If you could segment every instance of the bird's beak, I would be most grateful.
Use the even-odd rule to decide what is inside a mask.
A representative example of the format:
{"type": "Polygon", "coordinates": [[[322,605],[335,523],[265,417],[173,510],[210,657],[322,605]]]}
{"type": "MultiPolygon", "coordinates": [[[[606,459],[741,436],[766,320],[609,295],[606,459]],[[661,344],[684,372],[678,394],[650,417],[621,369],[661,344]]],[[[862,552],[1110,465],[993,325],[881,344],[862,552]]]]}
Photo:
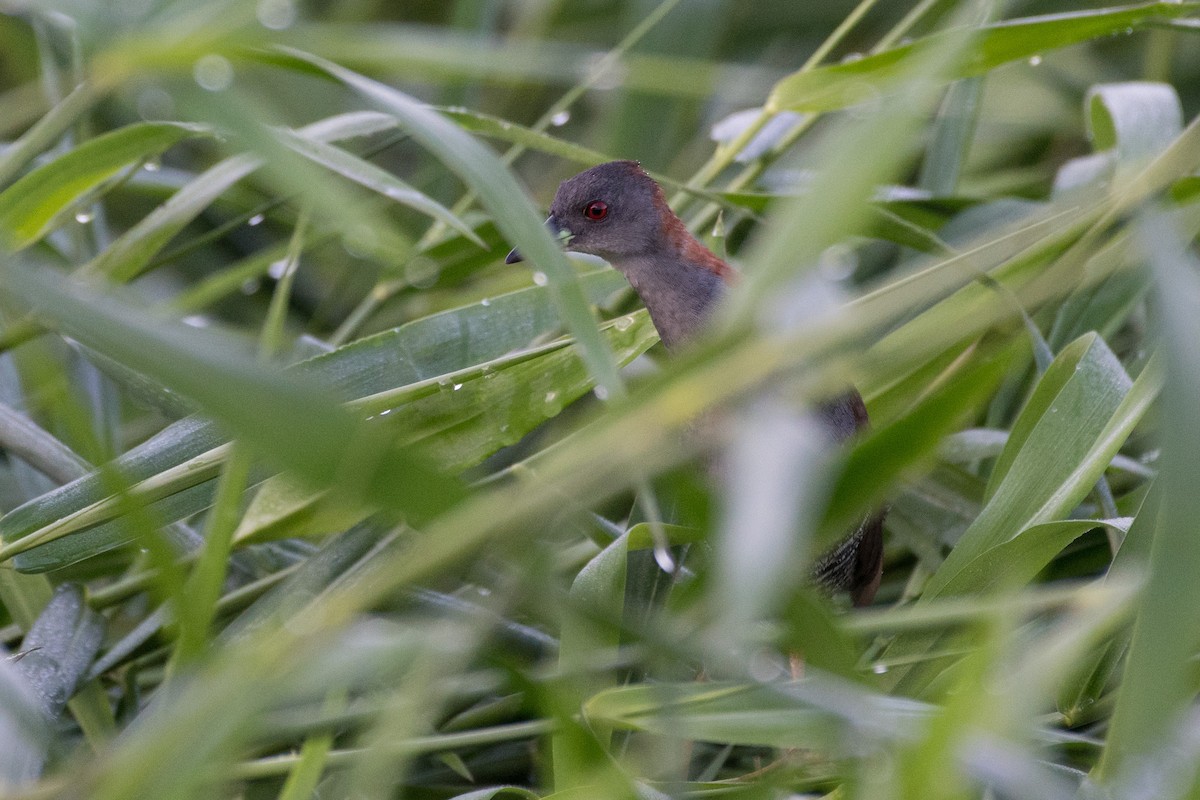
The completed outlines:
{"type": "MultiPolygon", "coordinates": [[[[546,220],[544,224],[551,234],[551,236],[557,240],[561,238],[564,230],[552,213],[546,220]]],[[[523,257],[518,249],[513,248],[505,259],[505,264],[513,264],[523,261],[523,257]]]]}

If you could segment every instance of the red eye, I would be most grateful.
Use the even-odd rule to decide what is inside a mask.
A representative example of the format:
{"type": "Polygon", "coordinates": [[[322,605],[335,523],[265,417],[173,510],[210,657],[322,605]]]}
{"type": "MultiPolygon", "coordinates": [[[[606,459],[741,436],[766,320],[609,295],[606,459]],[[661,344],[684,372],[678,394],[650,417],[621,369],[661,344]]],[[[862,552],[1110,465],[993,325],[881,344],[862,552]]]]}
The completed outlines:
{"type": "Polygon", "coordinates": [[[593,201],[586,206],[584,210],[585,216],[590,220],[595,221],[599,221],[605,218],[608,212],[608,205],[602,201],[593,201]]]}

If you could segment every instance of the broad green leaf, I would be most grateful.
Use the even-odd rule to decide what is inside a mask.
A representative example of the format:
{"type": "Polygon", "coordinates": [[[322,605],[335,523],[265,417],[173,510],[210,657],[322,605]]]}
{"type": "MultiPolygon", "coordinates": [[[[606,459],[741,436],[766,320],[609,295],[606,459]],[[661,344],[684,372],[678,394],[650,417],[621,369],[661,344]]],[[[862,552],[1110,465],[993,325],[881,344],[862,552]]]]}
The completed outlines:
{"type": "MultiPolygon", "coordinates": [[[[985,26],[975,33],[967,57],[950,73],[941,78],[946,81],[983,74],[1003,64],[1036,56],[1077,43],[1126,31],[1194,12],[1200,5],[1193,2],[1163,2],[1008,20],[985,26]]],[[[895,79],[922,53],[941,49],[957,33],[940,33],[854,61],[795,73],[776,84],[766,104],[769,111],[829,111],[870,100],[895,88],[895,79]]]]}
{"type": "MultiPolygon", "coordinates": [[[[1158,393],[1162,377],[1155,362],[1147,365],[1132,386],[1119,363],[1099,338],[1089,334],[1065,349],[1042,377],[1007,442],[1004,453],[1017,452],[1005,461],[1004,477],[980,513],[963,534],[927,584],[921,603],[949,593],[977,592],[996,587],[987,575],[988,551],[1015,538],[1020,531],[1064,516],[1087,495],[1158,393]],[[973,584],[959,573],[974,569],[980,584],[973,584]]],[[[888,650],[888,658],[903,658],[926,650],[932,643],[928,636],[898,639],[888,650]]],[[[901,688],[913,692],[930,679],[932,666],[921,665],[899,675],[901,688]]],[[[1047,556],[1054,539],[1044,543],[1033,541],[1014,544],[1011,551],[1030,553],[1030,563],[1047,556]]]]}
{"type": "MultiPolygon", "coordinates": [[[[591,389],[593,384],[575,349],[555,344],[490,361],[365,398],[355,405],[373,413],[382,428],[393,432],[403,442],[420,442],[443,469],[453,472],[475,465],[504,446],[511,445],[591,389]]],[[[322,493],[304,489],[285,475],[268,480],[257,493],[236,533],[238,541],[322,533],[342,528],[362,517],[368,509],[345,508],[322,493]]],[[[605,325],[605,335],[620,365],[628,363],[657,342],[657,334],[645,311],[605,325]]]]}
{"type": "MultiPolygon", "coordinates": [[[[471,366],[494,360],[556,329],[559,323],[545,287],[532,287],[485,300],[463,308],[433,315],[352,343],[289,368],[288,372],[331,388],[340,398],[349,400],[437,378],[471,366]]],[[[116,466],[129,482],[144,481],[220,446],[227,438],[214,423],[195,416],[175,423],[117,460],[116,466]]],[[[13,542],[103,500],[108,495],[98,475],[89,475],[21,506],[0,519],[0,540],[13,542]]],[[[129,541],[131,534],[119,521],[99,525],[17,555],[15,565],[22,570],[41,571],[72,563],[129,541]]],[[[165,521],[180,519],[205,508],[212,501],[213,485],[208,479],[198,485],[193,472],[184,471],[176,493],[150,506],[165,521]]],[[[626,283],[619,273],[606,269],[586,274],[580,279],[590,302],[599,303],[626,283]]]]}
{"type": "Polygon", "coordinates": [[[174,123],[139,123],[124,127],[89,140],[31,171],[0,194],[0,238],[10,250],[20,250],[44,237],[64,214],[71,212],[90,192],[128,167],[153,157],[184,139],[209,133],[204,127],[174,123]]]}
{"type": "Polygon", "coordinates": [[[946,595],[981,593],[1022,586],[1031,581],[1069,544],[1088,531],[1107,526],[1124,537],[1133,521],[1129,518],[1107,520],[1064,520],[1039,524],[1022,530],[1012,538],[989,548],[967,564],[942,587],[940,593],[946,595]]]}
{"type": "Polygon", "coordinates": [[[1067,513],[1088,493],[1158,390],[1158,371],[1147,368],[1139,378],[1138,392],[1132,392],[1130,381],[1119,361],[1098,336],[1084,336],[1062,351],[1042,378],[1016,422],[993,472],[993,489],[981,514],[961,538],[926,589],[926,596],[937,596],[963,566],[991,547],[1011,538],[1017,531],[1067,513]]]}

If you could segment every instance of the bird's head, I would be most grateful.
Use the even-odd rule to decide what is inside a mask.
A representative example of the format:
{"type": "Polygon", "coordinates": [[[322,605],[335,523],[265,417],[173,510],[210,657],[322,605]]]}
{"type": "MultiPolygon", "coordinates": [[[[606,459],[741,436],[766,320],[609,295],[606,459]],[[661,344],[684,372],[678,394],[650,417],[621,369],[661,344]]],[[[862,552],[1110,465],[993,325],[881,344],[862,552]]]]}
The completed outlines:
{"type": "MultiPolygon", "coordinates": [[[[635,161],[615,161],[598,165],[562,182],[551,205],[547,226],[564,240],[566,250],[600,256],[619,268],[623,260],[653,253],[664,246],[667,225],[677,220],[669,208],[659,185],[635,161]]],[[[505,261],[512,263],[520,260],[520,254],[514,250],[505,261]]]]}

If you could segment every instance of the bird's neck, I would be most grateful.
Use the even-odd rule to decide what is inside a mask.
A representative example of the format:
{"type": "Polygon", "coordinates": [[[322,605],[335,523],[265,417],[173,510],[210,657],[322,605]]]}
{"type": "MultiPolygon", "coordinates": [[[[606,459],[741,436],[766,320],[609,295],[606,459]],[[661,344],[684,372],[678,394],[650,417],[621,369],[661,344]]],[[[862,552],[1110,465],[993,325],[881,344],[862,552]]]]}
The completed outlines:
{"type": "Polygon", "coordinates": [[[686,249],[676,248],[625,259],[613,265],[623,272],[647,308],[665,346],[670,350],[684,345],[699,336],[707,325],[718,302],[724,294],[734,274],[733,270],[692,238],[695,247],[686,249]]]}

